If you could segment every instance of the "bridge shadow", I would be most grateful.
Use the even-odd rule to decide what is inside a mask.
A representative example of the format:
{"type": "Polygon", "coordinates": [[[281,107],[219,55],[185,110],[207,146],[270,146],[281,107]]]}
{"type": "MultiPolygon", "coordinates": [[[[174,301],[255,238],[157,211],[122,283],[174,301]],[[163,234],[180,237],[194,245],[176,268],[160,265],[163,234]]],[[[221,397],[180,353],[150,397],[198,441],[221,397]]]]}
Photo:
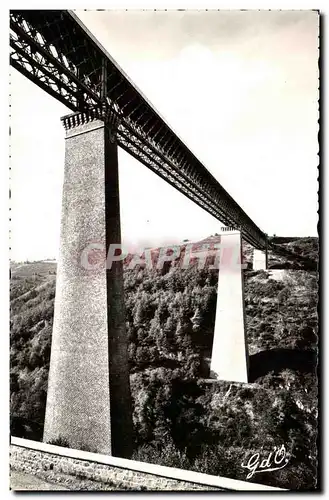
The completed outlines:
{"type": "Polygon", "coordinates": [[[290,369],[294,371],[298,371],[304,373],[315,373],[317,364],[317,353],[313,350],[307,350],[283,348],[276,348],[273,349],[262,351],[249,357],[249,381],[253,382],[258,378],[272,372],[276,374],[285,369],[290,369]]]}

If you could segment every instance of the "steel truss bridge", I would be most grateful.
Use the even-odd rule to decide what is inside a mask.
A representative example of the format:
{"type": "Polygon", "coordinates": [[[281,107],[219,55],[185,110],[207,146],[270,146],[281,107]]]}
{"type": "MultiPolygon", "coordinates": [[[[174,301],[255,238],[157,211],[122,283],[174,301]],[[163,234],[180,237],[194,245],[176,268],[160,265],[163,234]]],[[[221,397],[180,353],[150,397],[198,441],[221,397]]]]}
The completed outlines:
{"type": "Polygon", "coordinates": [[[118,145],[225,225],[240,229],[244,239],[258,249],[267,249],[267,235],[253,221],[172,130],[147,99],[142,94],[118,65],[80,21],[73,12],[61,10],[16,10],[10,12],[10,57],[11,65],[22,74],[74,112],[91,110],[96,107],[105,106],[112,110],[116,117],[116,133],[118,145]]]}

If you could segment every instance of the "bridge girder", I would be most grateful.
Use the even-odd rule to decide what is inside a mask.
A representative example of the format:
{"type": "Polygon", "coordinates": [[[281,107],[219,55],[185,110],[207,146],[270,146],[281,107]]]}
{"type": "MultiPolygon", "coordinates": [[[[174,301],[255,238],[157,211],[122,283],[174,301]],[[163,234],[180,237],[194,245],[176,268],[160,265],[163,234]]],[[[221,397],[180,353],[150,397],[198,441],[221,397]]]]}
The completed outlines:
{"type": "Polygon", "coordinates": [[[267,237],[187,147],[132,82],[112,58],[85,27],[73,12],[65,11],[20,10],[10,12],[10,27],[11,65],[30,80],[66,106],[73,112],[96,108],[106,103],[117,115],[117,139],[118,145],[225,225],[239,228],[244,239],[256,248],[265,249],[267,237]]]}

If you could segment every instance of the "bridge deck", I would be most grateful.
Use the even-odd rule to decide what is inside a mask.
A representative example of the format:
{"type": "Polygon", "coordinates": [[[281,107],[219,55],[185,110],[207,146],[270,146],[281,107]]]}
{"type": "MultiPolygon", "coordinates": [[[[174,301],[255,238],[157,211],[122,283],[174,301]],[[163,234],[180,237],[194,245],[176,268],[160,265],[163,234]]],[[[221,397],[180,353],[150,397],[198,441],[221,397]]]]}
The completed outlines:
{"type": "Polygon", "coordinates": [[[11,11],[10,29],[11,59],[12,66],[44,90],[64,104],[73,111],[79,111],[106,103],[117,115],[117,137],[120,146],[224,224],[240,228],[244,239],[257,248],[262,249],[266,248],[266,236],[214,177],[196,157],[160,115],[119,66],[87,29],[72,11],[31,10],[11,11]]]}

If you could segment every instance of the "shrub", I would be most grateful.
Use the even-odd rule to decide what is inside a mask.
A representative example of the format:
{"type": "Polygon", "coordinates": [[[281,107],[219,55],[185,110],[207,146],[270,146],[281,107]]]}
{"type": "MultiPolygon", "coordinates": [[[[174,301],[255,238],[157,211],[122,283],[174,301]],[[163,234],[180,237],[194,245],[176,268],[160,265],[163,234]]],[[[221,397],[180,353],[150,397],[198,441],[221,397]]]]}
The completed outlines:
{"type": "Polygon", "coordinates": [[[53,445],[59,446],[67,448],[71,448],[70,447],[69,441],[64,438],[60,436],[60,437],[57,438],[52,440],[47,441],[48,444],[53,445]]]}

